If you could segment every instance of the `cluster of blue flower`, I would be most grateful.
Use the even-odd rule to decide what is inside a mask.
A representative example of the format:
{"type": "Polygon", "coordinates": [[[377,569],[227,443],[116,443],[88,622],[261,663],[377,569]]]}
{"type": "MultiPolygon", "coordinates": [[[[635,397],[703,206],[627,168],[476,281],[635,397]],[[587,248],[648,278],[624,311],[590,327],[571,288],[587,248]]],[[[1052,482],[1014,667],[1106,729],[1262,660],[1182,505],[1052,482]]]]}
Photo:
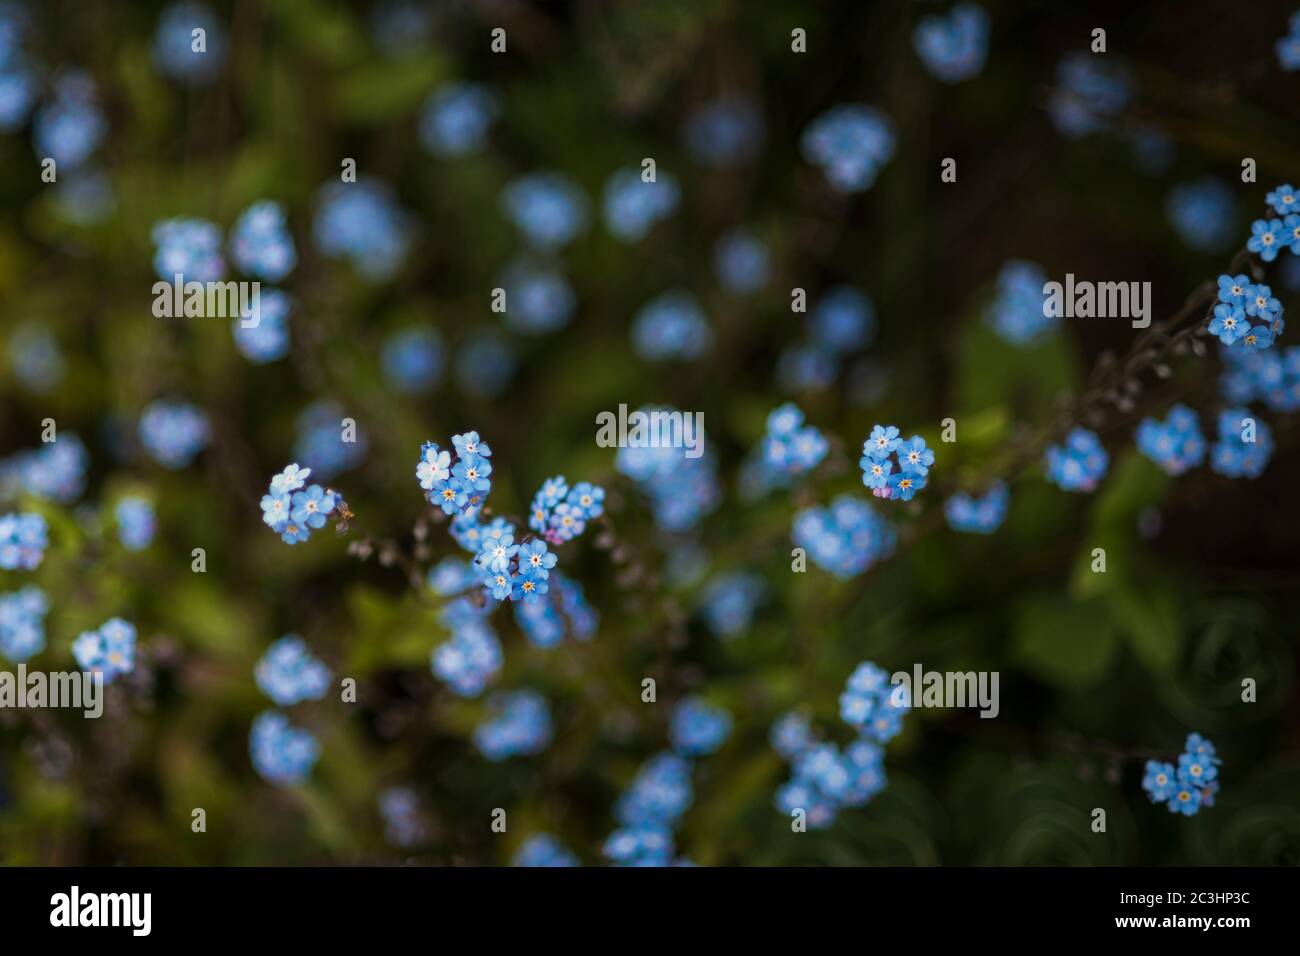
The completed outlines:
{"type": "Polygon", "coordinates": [[[19,451],[0,462],[0,497],[7,498],[22,494],[60,503],[72,502],[84,492],[89,464],[89,456],[84,444],[75,433],[65,433],[56,441],[47,443],[36,449],[19,451]]]}
{"type": "Polygon", "coordinates": [[[554,647],[562,641],[567,631],[575,640],[586,641],[594,635],[598,622],[598,615],[586,598],[581,585],[556,571],[552,571],[549,581],[550,591],[541,600],[517,602],[513,605],[515,621],[531,644],[541,648],[554,647]]]}
{"type": "Polygon", "coordinates": [[[431,655],[431,671],[449,685],[453,692],[462,697],[477,697],[499,674],[504,658],[499,639],[487,619],[498,603],[493,599],[481,607],[468,597],[461,596],[446,604],[439,613],[440,622],[447,628],[451,635],[450,639],[434,648],[431,655]]]}
{"type": "Polygon", "coordinates": [[[645,181],[640,170],[630,167],[616,170],[605,181],[603,196],[603,216],[608,231],[622,242],[635,242],[644,238],[656,223],[669,217],[676,209],[680,201],[680,189],[675,177],[668,173],[656,171],[654,180],[645,181]]]}
{"type": "MultiPolygon", "coordinates": [[[[1251,283],[1246,275],[1220,275],[1218,282],[1218,304],[1214,307],[1213,316],[1207,327],[1210,334],[1217,336],[1223,345],[1232,346],[1239,342],[1247,348],[1267,349],[1284,330],[1283,307],[1268,285],[1251,283]]],[[[1296,216],[1297,224],[1300,229],[1300,216],[1296,216]]]]}
{"type": "MultiPolygon", "coordinates": [[[[257,772],[269,781],[281,785],[297,784],[305,780],[319,756],[319,744],[308,730],[294,727],[286,714],[268,709],[254,719],[250,732],[250,757],[257,772]]],[[[300,636],[289,634],[274,642],[255,666],[254,674],[258,687],[279,707],[288,707],[306,700],[320,700],[325,696],[331,677],[326,665],[311,654],[300,636]]]]}
{"type": "Polygon", "coordinates": [[[185,83],[195,85],[206,85],[216,77],[225,59],[226,39],[224,30],[209,8],[204,4],[183,0],[165,8],[160,15],[153,41],[153,60],[163,74],[185,83]],[[195,50],[195,30],[203,31],[203,50],[195,50]]]}
{"type": "Polygon", "coordinates": [[[98,630],[81,632],[72,645],[72,652],[80,670],[88,672],[102,672],[105,685],[111,683],[117,676],[134,671],[137,633],[134,626],[122,618],[115,617],[103,623],[98,630]]]}
{"type": "Polygon", "coordinates": [[[837,497],[827,508],[809,507],[795,514],[792,537],[796,546],[804,549],[814,563],[838,577],[847,578],[863,573],[876,563],[890,556],[896,545],[897,535],[892,525],[874,511],[868,501],[847,494],[837,497]]]}
{"type": "Polygon", "coordinates": [[[142,448],[162,467],[173,471],[185,469],[208,444],[211,434],[208,417],[200,408],[190,403],[161,399],[150,404],[142,411],[138,426],[138,435],[142,448]]]}
{"type": "Polygon", "coordinates": [[[1229,402],[1243,404],[1258,400],[1274,411],[1293,412],[1300,410],[1300,346],[1292,346],[1285,349],[1271,350],[1220,348],[1225,367],[1220,389],[1229,402]]]}
{"type": "Polygon", "coordinates": [[[980,498],[962,492],[954,493],[944,502],[944,514],[949,527],[958,532],[989,535],[996,531],[1006,518],[1010,497],[1006,484],[1000,480],[994,482],[980,498]]]}
{"type": "Polygon", "coordinates": [[[451,452],[428,440],[422,445],[420,458],[416,470],[416,477],[430,504],[440,509],[446,515],[475,519],[491,489],[491,448],[487,443],[481,442],[477,432],[472,431],[451,437],[457,460],[453,465],[451,452]]]}
{"type": "Polygon", "coordinates": [[[130,551],[142,551],[149,546],[157,532],[157,520],[153,506],[147,499],[134,495],[128,495],[119,499],[114,511],[118,538],[124,548],[130,551]]]}
{"type": "Polygon", "coordinates": [[[1247,408],[1230,408],[1220,413],[1217,422],[1217,440],[1210,450],[1210,468],[1217,473],[1232,478],[1246,477],[1255,479],[1262,473],[1273,453],[1274,442],[1271,430],[1267,423],[1254,417],[1247,408]]]}
{"type": "Polygon", "coordinates": [[[647,360],[656,361],[672,359],[691,360],[700,358],[709,351],[713,343],[713,334],[705,315],[694,295],[681,289],[673,289],[663,293],[643,306],[634,316],[631,329],[632,343],[639,356],[647,360]]]}
{"type": "Polygon", "coordinates": [[[1205,176],[1189,182],[1176,185],[1171,188],[1166,198],[1165,209],[1168,218],[1175,231],[1188,246],[1207,253],[1222,250],[1232,243],[1235,213],[1235,197],[1228,185],[1214,176],[1205,176]]]}
{"type": "Polygon", "coordinates": [[[737,228],[718,238],[714,248],[714,270],[722,287],[733,294],[748,295],[758,292],[767,282],[771,273],[771,258],[768,246],[748,229],[737,228]]]}
{"type": "Polygon", "coordinates": [[[671,417],[687,414],[671,408],[649,406],[638,409],[658,432],[646,435],[644,443],[621,445],[616,455],[615,468],[635,483],[649,497],[655,522],[665,531],[676,532],[689,530],[717,507],[721,499],[721,490],[716,473],[716,462],[707,447],[703,428],[695,438],[702,453],[697,457],[688,457],[688,449],[675,447],[671,417]]]}
{"type": "Polygon", "coordinates": [[[367,434],[353,419],[351,440],[344,440],[341,424],[349,420],[341,406],[333,401],[325,400],[311,403],[301,411],[295,422],[294,458],[307,463],[319,480],[329,481],[341,472],[355,467],[363,461],[368,449],[367,434]]]}
{"type": "Polygon", "coordinates": [[[1276,55],[1280,65],[1287,71],[1300,70],[1300,11],[1292,14],[1288,21],[1288,33],[1276,41],[1275,48],[1276,55]]]}
{"type": "Polygon", "coordinates": [[[588,482],[579,482],[570,489],[563,475],[545,480],[535,495],[530,506],[529,526],[552,544],[559,545],[575,538],[584,531],[587,523],[601,516],[604,512],[605,490],[588,482]]]}
{"type": "Polygon", "coordinates": [[[1247,243],[1247,248],[1266,262],[1272,262],[1283,248],[1288,249],[1294,254],[1300,255],[1300,195],[1287,183],[1266,194],[1266,201],[1279,218],[1264,218],[1253,221],[1251,228],[1252,234],[1247,243]]]}
{"type": "Polygon", "coordinates": [[[550,710],[545,699],[536,691],[526,689],[495,694],[488,700],[487,705],[493,716],[479,724],[472,734],[477,747],[488,760],[496,762],[517,755],[531,755],[539,753],[550,743],[553,731],[550,710]]]}
{"type": "Polygon", "coordinates": [[[1050,446],[1046,452],[1045,459],[1047,478],[1065,491],[1091,492],[1108,471],[1109,456],[1096,433],[1083,427],[1075,427],[1067,435],[1063,444],[1050,446]]]}
{"type": "Polygon", "coordinates": [[[688,116],[683,124],[682,138],[687,151],[696,162],[709,167],[727,167],[741,164],[754,158],[761,147],[765,133],[763,114],[759,103],[748,94],[729,92],[696,107],[688,116]]]}
{"type": "Polygon", "coordinates": [[[558,839],[549,833],[538,833],[529,837],[521,844],[512,861],[513,866],[536,868],[564,868],[581,866],[578,858],[560,843],[558,839]]]}
{"type": "Polygon", "coordinates": [[[735,571],[720,576],[712,580],[702,593],[700,601],[701,612],[707,624],[714,634],[724,639],[736,637],[749,629],[756,609],[766,590],[763,578],[754,572],[735,571]]]}
{"type": "Polygon", "coordinates": [[[391,279],[404,263],[415,235],[414,218],[398,204],[392,188],[387,183],[371,177],[358,177],[355,182],[330,181],[319,189],[317,211],[313,224],[313,235],[316,246],[325,256],[349,261],[359,276],[368,282],[377,283],[391,279]]]}
{"type": "Polygon", "coordinates": [[[810,162],[820,167],[825,178],[836,191],[849,194],[866,191],[872,186],[880,171],[892,156],[895,144],[892,124],[884,114],[875,108],[859,104],[844,104],[832,108],[814,120],[803,132],[800,143],[803,155],[810,162]]]}
{"type": "Polygon", "coordinates": [[[982,72],[988,52],[989,42],[989,18],[983,8],[973,3],[962,3],[952,8],[946,16],[936,15],[923,18],[916,27],[913,34],[914,47],[929,72],[944,82],[953,83],[970,79],[982,72]]]}
{"type": "Polygon", "coordinates": [[[44,619],[49,609],[49,603],[44,591],[34,585],[27,585],[14,592],[0,594],[0,654],[15,662],[23,662],[43,650],[45,645],[44,619]]]}
{"type": "Polygon", "coordinates": [[[901,730],[902,718],[911,706],[899,690],[890,685],[887,672],[872,663],[863,661],[850,676],[840,699],[840,717],[858,733],[857,739],[843,749],[834,743],[818,742],[805,715],[797,713],[786,714],[773,727],[770,740],[778,753],[792,764],[791,779],[778,790],[775,803],[781,811],[797,819],[800,813],[807,826],[819,830],[830,826],[844,807],[861,807],[886,787],[882,745],[893,739],[901,730]]]}
{"type": "Polygon", "coordinates": [[[425,819],[419,808],[419,801],[415,790],[408,786],[398,786],[385,789],[380,795],[378,802],[379,809],[385,825],[385,838],[393,845],[406,848],[413,847],[425,839],[427,832],[425,819]]]}
{"type": "Polygon", "coordinates": [[[497,281],[506,293],[505,321],[512,329],[527,334],[544,334],[560,329],[570,322],[577,303],[577,296],[569,282],[560,272],[529,257],[520,257],[508,264],[497,281]]]}
{"type": "Polygon", "coordinates": [[[773,488],[787,488],[812,471],[823,461],[829,450],[829,443],[824,434],[814,426],[804,424],[804,413],[795,403],[786,403],[771,412],[766,419],[766,431],[754,456],[744,465],[744,479],[751,494],[761,494],[773,488]]]}
{"type": "Polygon", "coordinates": [[[866,294],[852,286],[837,286],[827,290],[809,314],[808,325],[809,341],[790,346],[782,352],[777,365],[777,375],[783,387],[790,391],[822,390],[830,387],[838,377],[841,362],[847,355],[867,346],[875,334],[876,319],[874,305],[866,294]]]}
{"type": "Polygon", "coordinates": [[[347,508],[336,493],[317,484],[305,485],[313,470],[293,463],[272,478],[267,492],[261,500],[263,522],[289,545],[307,541],[313,531],[324,527],[330,514],[344,514],[347,508]]]}
{"type": "Polygon", "coordinates": [[[1032,345],[1060,324],[1059,317],[1047,314],[1044,304],[1043,288],[1047,281],[1045,272],[1036,264],[1021,260],[1011,260],[1004,264],[997,277],[996,294],[984,314],[987,322],[1003,340],[1017,346],[1032,345]]]}
{"type": "Polygon", "coordinates": [[[1177,476],[1201,464],[1205,457],[1206,445],[1197,414],[1190,408],[1180,403],[1173,406],[1163,422],[1151,417],[1143,418],[1136,432],[1136,443],[1139,451],[1155,462],[1169,475],[1177,476]]]}
{"type": "Polygon", "coordinates": [[[47,524],[44,517],[37,513],[10,513],[0,516],[0,569],[11,570],[33,570],[39,566],[49,544],[47,524]]]}
{"type": "Polygon", "coordinates": [[[864,486],[870,488],[874,497],[906,501],[911,500],[917,492],[926,487],[928,473],[935,460],[934,452],[928,448],[924,439],[917,434],[907,441],[901,440],[898,427],[875,425],[863,446],[863,455],[859,462],[864,486]],[[895,463],[889,459],[895,454],[898,471],[894,470],[895,463]]]}
{"type": "Polygon", "coordinates": [[[674,710],[670,725],[670,736],[674,750],[657,754],[643,765],[615,806],[614,815],[621,826],[606,839],[603,855],[616,865],[650,867],[691,864],[684,860],[673,861],[673,828],[694,800],[691,759],[715,753],[725,742],[732,731],[732,719],[727,712],[697,697],[688,697],[679,702],[674,710]]]}
{"type": "Polygon", "coordinates": [[[499,97],[489,89],[479,84],[464,82],[444,85],[430,94],[421,111],[418,130],[421,143],[432,154],[441,158],[454,158],[472,155],[484,149],[492,125],[500,113],[499,97]]]}
{"type": "Polygon", "coordinates": [[[1221,762],[1212,743],[1195,732],[1186,738],[1184,752],[1179,756],[1177,768],[1172,763],[1153,760],[1147,760],[1142,786],[1153,804],[1165,804],[1170,812],[1193,816],[1203,807],[1212,807],[1219,788],[1218,766],[1221,762]]]}
{"type": "Polygon", "coordinates": [[[1072,53],[1058,64],[1056,88],[1051,92],[1046,108],[1055,126],[1067,137],[1076,138],[1107,128],[1122,114],[1130,99],[1130,80],[1126,70],[1102,57],[1084,53],[1072,53]]]}

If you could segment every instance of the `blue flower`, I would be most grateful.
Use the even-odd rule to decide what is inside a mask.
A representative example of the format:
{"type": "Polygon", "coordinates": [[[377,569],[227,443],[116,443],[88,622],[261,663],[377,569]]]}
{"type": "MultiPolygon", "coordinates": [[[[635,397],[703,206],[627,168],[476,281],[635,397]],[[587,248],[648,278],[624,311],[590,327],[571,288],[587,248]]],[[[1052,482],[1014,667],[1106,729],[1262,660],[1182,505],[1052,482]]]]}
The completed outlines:
{"type": "Polygon", "coordinates": [[[1219,301],[1235,308],[1245,309],[1247,295],[1252,286],[1250,278],[1242,273],[1236,276],[1220,275],[1218,279],[1218,295],[1219,301]]]}
{"type": "Polygon", "coordinates": [[[954,531],[990,535],[1005,521],[1010,497],[1005,482],[997,481],[988,490],[982,498],[976,498],[964,493],[956,493],[944,502],[944,511],[947,522],[954,531]]]}
{"type": "Polygon", "coordinates": [[[510,569],[511,561],[520,550],[521,546],[514,544],[512,535],[504,535],[494,540],[485,541],[482,552],[477,557],[476,562],[484,569],[495,574],[506,572],[510,569]]]}
{"type": "Polygon", "coordinates": [[[335,496],[318,485],[314,483],[304,491],[295,492],[292,496],[292,507],[290,519],[295,524],[317,530],[326,524],[326,516],[334,510],[336,503],[335,496]]]}
{"type": "Polygon", "coordinates": [[[1274,337],[1271,327],[1267,325],[1256,325],[1251,327],[1241,341],[1244,346],[1253,348],[1266,349],[1272,346],[1274,337]]]}
{"type": "Polygon", "coordinates": [[[1216,779],[1218,772],[1214,761],[1198,754],[1190,753],[1184,753],[1179,756],[1178,777],[1180,782],[1199,788],[1216,779]]]}
{"type": "Polygon", "coordinates": [[[1231,345],[1245,337],[1250,327],[1243,309],[1234,305],[1221,303],[1214,306],[1213,318],[1207,327],[1210,334],[1217,336],[1224,345],[1231,345]]]}
{"type": "Polygon", "coordinates": [[[929,466],[933,465],[935,460],[934,452],[927,447],[924,439],[920,436],[914,436],[909,440],[898,445],[897,454],[901,472],[906,474],[924,476],[928,475],[929,466]]]}
{"type": "Polygon", "coordinates": [[[85,74],[73,72],[64,74],[56,80],[54,97],[37,112],[32,128],[33,145],[38,158],[53,158],[61,172],[74,170],[86,163],[108,132],[108,124],[97,104],[95,86],[92,80],[85,74]]]}
{"type": "Polygon", "coordinates": [[[516,560],[521,574],[529,575],[544,580],[549,576],[549,569],[553,568],[557,562],[557,556],[549,552],[546,543],[539,539],[532,539],[517,548],[518,555],[516,560]]]}
{"type": "Polygon", "coordinates": [[[414,224],[410,215],[398,205],[390,185],[360,176],[356,182],[331,182],[321,188],[313,230],[314,240],[318,249],[327,257],[348,259],[364,280],[381,283],[392,278],[405,262],[414,234],[414,224]]]}
{"type": "Polygon", "coordinates": [[[808,317],[810,335],[816,343],[836,353],[851,352],[867,345],[875,332],[875,310],[871,299],[859,290],[848,286],[839,286],[827,291],[808,317]]]}
{"type": "Polygon", "coordinates": [[[712,346],[713,334],[706,317],[694,296],[682,290],[670,290],[643,306],[634,317],[632,327],[632,341],[638,355],[647,360],[683,359],[690,360],[702,357],[712,346]]]}
{"type": "Polygon", "coordinates": [[[1142,782],[1142,787],[1147,793],[1152,802],[1166,802],[1173,796],[1178,786],[1176,770],[1172,764],[1153,760],[1148,760],[1145,765],[1145,775],[1142,782]]]}
{"type": "Polygon", "coordinates": [[[230,243],[231,258],[239,269],[246,273],[270,282],[279,282],[291,273],[297,262],[296,252],[292,237],[288,230],[283,206],[275,201],[263,200],[254,203],[243,212],[232,227],[230,243]]]}
{"type": "Polygon", "coordinates": [[[565,500],[568,505],[581,511],[585,520],[592,520],[602,515],[605,492],[603,488],[584,481],[576,484],[569,492],[565,500]]]}
{"type": "Polygon", "coordinates": [[[893,462],[887,459],[877,460],[864,454],[859,463],[863,473],[862,479],[864,486],[873,490],[883,489],[887,487],[890,476],[893,469],[893,462]]]}
{"type": "Polygon", "coordinates": [[[510,263],[498,280],[506,295],[505,321],[513,329],[528,334],[541,334],[551,332],[566,326],[571,320],[577,303],[577,296],[568,280],[556,270],[521,257],[510,263]]]}
{"type": "Polygon", "coordinates": [[[167,76],[190,83],[208,84],[218,73],[225,58],[226,39],[224,31],[207,5],[185,1],[167,6],[161,13],[153,39],[153,59],[159,70],[167,76]],[[193,32],[196,28],[204,31],[204,51],[195,51],[193,32]]]}
{"type": "Polygon", "coordinates": [[[461,487],[469,496],[476,492],[486,494],[491,490],[491,482],[489,477],[492,471],[492,464],[485,459],[472,456],[458,461],[451,471],[453,478],[460,483],[461,487]]]}
{"type": "Polygon", "coordinates": [[[148,547],[157,531],[157,521],[153,507],[149,501],[137,496],[126,496],[119,500],[114,512],[119,540],[126,549],[132,551],[139,551],[148,547]]]}
{"type": "Polygon", "coordinates": [[[1272,455],[1274,446],[1273,434],[1266,422],[1255,417],[1245,408],[1230,408],[1220,414],[1218,422],[1218,440],[1211,449],[1210,468],[1217,473],[1229,477],[1259,477],[1272,455]]]}
{"type": "Polygon", "coordinates": [[[657,171],[655,180],[646,182],[639,171],[633,167],[616,170],[607,180],[604,187],[603,204],[604,220],[609,231],[618,239],[625,242],[640,241],[656,223],[670,216],[679,203],[680,191],[675,177],[667,173],[657,171]]]}
{"type": "Polygon", "coordinates": [[[1072,53],[1058,64],[1057,75],[1058,84],[1049,97],[1047,109],[1053,122],[1064,135],[1075,138],[1095,132],[1106,127],[1123,112],[1130,98],[1130,81],[1127,72],[1100,57],[1085,53],[1072,53]]]}
{"type": "Polygon", "coordinates": [[[499,98],[485,86],[472,83],[453,83],[442,87],[430,94],[421,111],[419,122],[419,136],[422,144],[432,154],[443,158],[468,156],[481,151],[484,147],[492,124],[500,113],[499,98]]]}
{"type": "Polygon", "coordinates": [[[1265,200],[1279,216],[1285,216],[1297,212],[1300,208],[1300,198],[1293,187],[1289,184],[1283,184],[1266,194],[1265,200]]]}
{"type": "Polygon", "coordinates": [[[182,402],[159,400],[146,407],[141,415],[138,430],[141,443],[153,459],[168,470],[181,470],[209,443],[210,427],[206,414],[197,406],[182,402]]]}
{"type": "Polygon", "coordinates": [[[304,487],[307,479],[312,473],[312,469],[300,467],[297,463],[290,463],[283,471],[272,478],[270,485],[270,491],[272,495],[291,492],[304,487]]]}
{"type": "Polygon", "coordinates": [[[788,760],[792,760],[815,742],[812,732],[810,720],[804,713],[791,712],[784,715],[773,724],[769,737],[770,742],[779,755],[788,760]]]}
{"type": "Polygon", "coordinates": [[[257,686],[278,706],[289,706],[305,700],[320,700],[326,695],[330,681],[330,673],[325,664],[311,654],[299,635],[289,634],[272,643],[255,667],[254,673],[257,686]]]}
{"type": "Polygon", "coordinates": [[[116,677],[133,671],[135,662],[136,629],[127,621],[115,617],[106,622],[96,631],[82,632],[72,645],[72,652],[80,669],[87,672],[102,672],[104,683],[111,683],[116,677]]]}
{"type": "Polygon", "coordinates": [[[695,161],[708,166],[723,167],[740,164],[755,157],[761,146],[764,134],[763,114],[758,103],[748,95],[728,93],[694,109],[684,124],[683,137],[687,150],[695,161]]]}
{"type": "Polygon", "coordinates": [[[490,446],[481,440],[478,431],[470,431],[465,433],[452,436],[452,443],[459,457],[463,459],[491,457],[492,453],[490,446]]]}
{"type": "Polygon", "coordinates": [[[494,695],[487,703],[494,716],[477,726],[473,734],[475,744],[487,759],[495,762],[517,755],[530,755],[540,753],[551,742],[552,726],[549,708],[544,698],[535,691],[521,690],[494,695]]]}
{"type": "Polygon", "coordinates": [[[1170,411],[1167,421],[1163,423],[1148,417],[1140,423],[1136,436],[1138,449],[1158,464],[1169,475],[1178,475],[1200,464],[1204,458],[1206,445],[1196,413],[1185,405],[1177,404],[1170,411]]]}
{"type": "Polygon", "coordinates": [[[1021,260],[1010,260],[1003,265],[997,279],[997,293],[985,312],[985,319],[1002,339],[1016,346],[1031,345],[1059,326],[1061,317],[1048,314],[1044,307],[1043,288],[1048,278],[1039,265],[1021,260]]]}
{"type": "Polygon", "coordinates": [[[1231,189],[1222,181],[1212,177],[1205,177],[1191,182],[1178,185],[1171,189],[1166,200],[1166,214],[1181,240],[1194,249],[1211,252],[1223,249],[1232,241],[1235,206],[1231,189]]]}
{"type": "Polygon", "coordinates": [[[278,533],[282,531],[290,519],[291,503],[288,492],[270,492],[261,498],[261,508],[263,512],[263,520],[270,528],[278,533]]]}
{"type": "Polygon", "coordinates": [[[901,443],[899,428],[895,426],[882,426],[877,424],[873,428],[869,436],[864,442],[863,451],[865,456],[873,460],[883,460],[898,449],[901,443]]]}
{"type": "Polygon", "coordinates": [[[539,573],[522,571],[511,578],[511,589],[509,595],[511,601],[524,601],[530,603],[536,602],[549,591],[549,581],[539,573]]]}
{"type": "Polygon", "coordinates": [[[792,536],[795,545],[806,550],[808,559],[838,577],[847,578],[864,572],[893,553],[897,536],[892,526],[872,510],[868,502],[843,494],[827,508],[809,508],[796,513],[792,536]]]}
{"type": "Polygon", "coordinates": [[[752,623],[754,612],[765,591],[762,578],[755,574],[747,572],[731,572],[715,578],[706,588],[701,597],[701,609],[707,624],[714,633],[723,638],[732,638],[748,630],[752,623]]]}
{"type": "Polygon", "coordinates": [[[292,308],[292,298],[281,290],[268,288],[260,292],[258,314],[255,324],[247,322],[243,316],[232,319],[231,327],[237,349],[250,361],[260,364],[272,362],[285,357],[289,353],[290,341],[288,318],[292,308]]]}
{"type": "Polygon", "coordinates": [[[692,803],[694,795],[691,780],[691,762],[683,757],[666,751],[650,759],[640,768],[629,786],[615,805],[614,814],[618,821],[629,828],[649,826],[671,828],[692,803]]]}
{"type": "Polygon", "coordinates": [[[512,865],[518,867],[547,868],[578,867],[580,863],[576,856],[562,846],[556,838],[549,834],[541,833],[530,837],[521,844],[512,861],[512,865]]]}
{"type": "Polygon", "coordinates": [[[0,654],[15,662],[24,662],[45,648],[45,634],[44,621],[49,609],[49,602],[44,591],[37,587],[29,585],[16,591],[0,595],[0,654]]]}
{"type": "Polygon", "coordinates": [[[1176,788],[1167,801],[1167,805],[1170,811],[1187,816],[1195,815],[1199,811],[1201,804],[1201,792],[1197,789],[1183,785],[1176,788]]]}
{"type": "Polygon", "coordinates": [[[905,501],[911,500],[917,492],[926,487],[927,482],[925,477],[918,474],[907,474],[900,472],[889,476],[886,483],[888,494],[882,494],[878,497],[887,497],[905,501]]]}
{"type": "Polygon", "coordinates": [[[460,604],[453,608],[450,604],[444,614],[444,620],[453,630],[451,639],[435,648],[431,658],[431,668],[434,674],[447,683],[456,694],[465,697],[476,696],[497,677],[502,663],[502,652],[499,640],[481,616],[486,612],[468,604],[460,604]]]}
{"type": "Polygon", "coordinates": [[[1074,427],[1067,436],[1064,444],[1048,447],[1045,459],[1048,479],[1066,491],[1091,492],[1108,470],[1109,458],[1096,433],[1081,427],[1074,427]]]}
{"type": "Polygon", "coordinates": [[[0,569],[11,570],[35,570],[41,563],[48,544],[48,530],[45,518],[38,513],[11,513],[0,516],[0,569]]]}
{"type": "Polygon", "coordinates": [[[679,702],[674,710],[670,726],[670,738],[677,753],[686,757],[698,757],[713,753],[724,743],[731,733],[732,717],[724,710],[709,704],[700,697],[688,697],[679,702]]]}
{"type": "Polygon", "coordinates": [[[319,757],[319,743],[308,730],[293,727],[286,716],[278,712],[267,710],[258,715],[252,723],[249,740],[250,758],[255,770],[269,782],[283,786],[299,784],[305,781],[319,757]]]}
{"type": "Polygon", "coordinates": [[[531,174],[515,179],[506,186],[501,196],[501,208],[529,242],[543,250],[554,250],[566,245],[586,230],[589,216],[588,200],[578,186],[566,176],[552,171],[531,174]]]}
{"type": "Polygon", "coordinates": [[[946,17],[939,15],[924,18],[918,24],[913,34],[913,45],[928,70],[943,82],[953,83],[969,79],[979,74],[983,68],[988,51],[989,18],[983,8],[974,3],[963,3],[953,8],[946,17]]]}
{"type": "Polygon", "coordinates": [[[756,292],[766,284],[770,275],[770,256],[767,246],[748,231],[739,228],[722,237],[716,244],[714,254],[715,270],[723,287],[736,294],[748,294],[756,292]]]}
{"type": "Polygon", "coordinates": [[[663,867],[669,864],[673,850],[671,831],[664,827],[644,826],[618,830],[611,834],[604,844],[602,852],[614,865],[644,867],[663,867]]]}
{"type": "Polygon", "coordinates": [[[1275,50],[1279,63],[1285,71],[1294,71],[1300,69],[1300,16],[1293,14],[1289,22],[1289,33],[1276,41],[1275,50]]]}
{"type": "Polygon", "coordinates": [[[1276,258],[1278,249],[1283,243],[1283,225],[1280,219],[1260,219],[1252,223],[1252,235],[1247,244],[1247,248],[1252,252],[1256,253],[1266,262],[1271,262],[1276,258]]]}
{"type": "Polygon", "coordinates": [[[178,273],[184,281],[210,282],[219,280],[225,275],[226,265],[221,253],[222,238],[220,229],[211,222],[196,218],[175,218],[154,223],[151,234],[155,249],[153,264],[156,275],[167,282],[173,282],[178,273]]]}
{"type": "Polygon", "coordinates": [[[385,340],[381,353],[381,364],[386,379],[398,391],[415,394],[430,391],[439,384],[445,362],[445,350],[441,336],[432,327],[418,326],[402,330],[391,335],[385,340]]]}
{"type": "Polygon", "coordinates": [[[821,168],[827,180],[836,191],[844,193],[858,193],[870,188],[879,172],[892,156],[894,148],[893,127],[883,113],[871,107],[855,104],[846,104],[834,108],[814,120],[803,132],[800,143],[804,157],[821,168]]]}

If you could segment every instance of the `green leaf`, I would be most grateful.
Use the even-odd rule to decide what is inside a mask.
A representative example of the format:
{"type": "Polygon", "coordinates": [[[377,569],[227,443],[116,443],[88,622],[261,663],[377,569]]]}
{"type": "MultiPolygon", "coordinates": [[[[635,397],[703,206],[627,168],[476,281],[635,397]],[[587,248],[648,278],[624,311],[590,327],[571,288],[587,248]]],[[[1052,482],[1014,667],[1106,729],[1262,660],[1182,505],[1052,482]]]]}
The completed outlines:
{"type": "Polygon", "coordinates": [[[1118,637],[1116,629],[1104,603],[1097,600],[1072,601],[1055,595],[1037,595],[1025,599],[1020,606],[1015,626],[1013,642],[1018,658],[1029,671],[1054,684],[1077,688],[1094,684],[1106,674],[1114,658],[1118,637]]]}

